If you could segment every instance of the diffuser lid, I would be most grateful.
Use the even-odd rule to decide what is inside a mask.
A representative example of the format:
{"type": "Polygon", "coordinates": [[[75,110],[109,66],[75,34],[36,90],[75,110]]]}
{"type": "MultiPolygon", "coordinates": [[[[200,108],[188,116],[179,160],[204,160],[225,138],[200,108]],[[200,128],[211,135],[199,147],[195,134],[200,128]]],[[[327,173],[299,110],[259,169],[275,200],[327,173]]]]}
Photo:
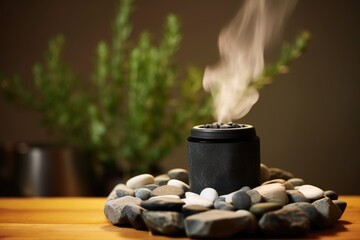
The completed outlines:
{"type": "Polygon", "coordinates": [[[252,139],[256,137],[256,133],[255,129],[252,125],[244,124],[236,124],[232,123],[232,125],[226,124],[220,124],[214,123],[212,124],[206,124],[194,126],[191,130],[191,134],[190,137],[193,138],[208,140],[217,139],[230,139],[247,140],[252,139]],[[219,125],[214,127],[214,124],[219,125]]]}

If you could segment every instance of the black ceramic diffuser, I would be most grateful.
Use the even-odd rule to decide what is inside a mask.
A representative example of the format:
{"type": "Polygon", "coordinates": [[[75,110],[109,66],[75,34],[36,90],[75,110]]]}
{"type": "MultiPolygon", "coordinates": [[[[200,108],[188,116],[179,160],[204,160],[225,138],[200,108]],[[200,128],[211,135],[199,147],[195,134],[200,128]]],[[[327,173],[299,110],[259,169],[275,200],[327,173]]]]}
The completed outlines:
{"type": "Polygon", "coordinates": [[[210,187],[215,188],[220,195],[230,193],[239,189],[244,186],[248,186],[252,188],[259,185],[260,165],[260,142],[254,127],[250,125],[233,123],[225,124],[211,124],[199,125],[192,128],[190,137],[188,139],[189,176],[191,191],[198,193],[205,188],[210,187]]]}

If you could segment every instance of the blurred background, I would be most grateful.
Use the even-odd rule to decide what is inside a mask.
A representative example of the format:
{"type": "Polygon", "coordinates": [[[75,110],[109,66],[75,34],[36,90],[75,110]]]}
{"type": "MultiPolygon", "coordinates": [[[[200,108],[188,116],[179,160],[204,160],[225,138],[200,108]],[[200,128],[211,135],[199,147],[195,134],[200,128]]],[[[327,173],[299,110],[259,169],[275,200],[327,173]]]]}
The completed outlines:
{"type": "MultiPolygon", "coordinates": [[[[281,41],[292,41],[301,30],[307,30],[312,34],[312,39],[305,54],[291,64],[290,72],[277,78],[274,83],[261,90],[259,100],[252,109],[240,122],[254,125],[261,142],[261,161],[270,167],[279,167],[290,171],[307,182],[325,189],[331,189],[341,194],[360,194],[360,189],[357,185],[360,181],[360,16],[360,2],[356,0],[317,0],[313,1],[299,1],[288,21],[278,44],[266,52],[266,59],[270,61],[277,58],[281,41]]],[[[94,56],[97,42],[103,39],[110,42],[111,36],[111,23],[115,15],[116,1],[108,1],[80,0],[76,1],[14,0],[15,1],[0,1],[0,71],[9,76],[17,73],[24,79],[32,79],[31,67],[37,62],[42,61],[49,39],[60,33],[64,35],[66,39],[64,58],[77,75],[85,78],[89,76],[95,60],[94,56]]],[[[131,39],[137,39],[141,30],[148,29],[156,35],[160,34],[165,17],[169,13],[174,13],[180,18],[183,39],[176,57],[176,62],[183,71],[189,65],[194,65],[203,70],[205,66],[217,62],[218,58],[217,37],[222,28],[236,13],[243,2],[236,0],[199,0],[195,1],[137,0],[131,17],[134,27],[131,39]]],[[[24,142],[52,144],[58,139],[44,127],[39,113],[19,108],[0,97],[0,142],[24,142]]],[[[161,170],[166,171],[175,167],[187,168],[186,138],[161,162],[161,170]]],[[[7,169],[3,159],[1,164],[3,175],[7,169]]]]}

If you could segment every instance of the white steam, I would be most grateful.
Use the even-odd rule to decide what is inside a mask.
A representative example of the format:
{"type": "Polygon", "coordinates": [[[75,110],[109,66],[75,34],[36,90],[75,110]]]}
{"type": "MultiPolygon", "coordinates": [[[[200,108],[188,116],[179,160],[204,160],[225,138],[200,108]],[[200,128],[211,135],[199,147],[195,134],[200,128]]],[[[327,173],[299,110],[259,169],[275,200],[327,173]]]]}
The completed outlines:
{"type": "Polygon", "coordinates": [[[248,113],[252,106],[257,102],[259,95],[258,90],[251,86],[251,83],[256,80],[262,72],[264,67],[264,48],[280,32],[283,23],[286,17],[296,4],[296,0],[247,0],[242,8],[228,26],[224,28],[220,34],[218,42],[220,55],[220,61],[214,66],[207,67],[204,75],[203,84],[205,91],[211,91],[214,101],[216,119],[220,122],[225,122],[239,119],[248,113]]]}

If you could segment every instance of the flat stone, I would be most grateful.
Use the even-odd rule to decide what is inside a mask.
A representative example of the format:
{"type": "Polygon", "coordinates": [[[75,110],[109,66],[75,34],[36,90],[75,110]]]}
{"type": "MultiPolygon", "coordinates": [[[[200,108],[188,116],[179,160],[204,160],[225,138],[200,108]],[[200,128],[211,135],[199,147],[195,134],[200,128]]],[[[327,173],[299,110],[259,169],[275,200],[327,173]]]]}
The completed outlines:
{"type": "Polygon", "coordinates": [[[226,238],[234,236],[239,233],[248,229],[251,224],[253,224],[253,219],[248,214],[232,212],[228,211],[220,210],[212,210],[205,212],[201,213],[190,216],[185,219],[185,230],[188,237],[193,238],[226,238]]]}
{"type": "Polygon", "coordinates": [[[155,180],[153,176],[150,174],[140,174],[142,175],[138,175],[131,178],[126,182],[126,186],[127,186],[132,189],[134,189],[142,187],[149,184],[153,184],[155,180]]]}
{"type": "Polygon", "coordinates": [[[252,189],[250,190],[249,190],[246,192],[249,196],[251,200],[251,205],[256,204],[262,202],[262,197],[256,190],[252,189]]]}
{"type": "Polygon", "coordinates": [[[135,190],[135,197],[137,197],[141,199],[142,200],[148,200],[151,196],[151,190],[147,188],[139,188],[135,190]]]}
{"type": "Polygon", "coordinates": [[[172,211],[181,212],[182,208],[182,207],[185,203],[182,200],[173,198],[164,197],[160,198],[159,196],[159,198],[143,201],[140,204],[140,206],[148,210],[155,211],[172,211]]]}
{"type": "Polygon", "coordinates": [[[167,174],[163,174],[156,176],[154,179],[154,183],[160,186],[166,185],[169,180],[170,180],[170,176],[167,174]]]}
{"type": "Polygon", "coordinates": [[[134,190],[128,187],[124,184],[117,184],[110,193],[107,199],[107,201],[115,199],[120,197],[127,196],[134,196],[134,190]],[[121,189],[121,194],[118,195],[117,192],[118,191],[120,192],[121,189]]]}
{"type": "Polygon", "coordinates": [[[298,202],[294,203],[291,203],[285,206],[284,207],[284,208],[291,207],[297,207],[301,209],[308,217],[309,219],[311,228],[315,228],[313,229],[319,228],[319,224],[322,220],[320,213],[317,210],[311,203],[305,202],[298,202]]]}
{"type": "Polygon", "coordinates": [[[285,188],[282,184],[278,183],[271,183],[273,184],[262,185],[255,188],[253,189],[256,190],[261,195],[266,202],[274,202],[278,203],[282,205],[286,205],[288,202],[288,198],[286,193],[285,188]]]}
{"type": "Polygon", "coordinates": [[[325,197],[315,201],[312,204],[318,211],[322,216],[322,222],[321,220],[322,225],[323,226],[320,226],[325,228],[333,225],[342,216],[342,212],[338,206],[329,198],[325,197]]]}
{"type": "Polygon", "coordinates": [[[167,174],[169,175],[171,179],[176,179],[186,183],[189,184],[189,175],[187,170],[180,168],[177,168],[169,170],[167,174]]]}
{"type": "Polygon", "coordinates": [[[337,200],[338,198],[338,194],[334,191],[330,190],[326,190],[325,192],[324,190],[324,196],[325,196],[331,199],[332,200],[337,200]]]}
{"type": "Polygon", "coordinates": [[[288,180],[292,178],[294,178],[294,176],[291,172],[278,168],[271,168],[269,169],[270,171],[270,179],[269,177],[270,181],[272,179],[281,179],[288,180]]]}
{"type": "Polygon", "coordinates": [[[129,222],[132,226],[134,228],[138,230],[147,230],[146,224],[145,223],[142,217],[142,213],[146,210],[140,206],[136,204],[128,204],[124,207],[124,211],[125,211],[129,222]]]}
{"type": "Polygon", "coordinates": [[[262,183],[268,181],[270,178],[270,171],[269,169],[265,164],[261,163],[260,166],[260,183],[262,183]]]}
{"type": "Polygon", "coordinates": [[[182,212],[185,218],[192,215],[203,212],[211,210],[210,209],[210,208],[197,205],[184,205],[182,209],[182,212]]]}
{"type": "Polygon", "coordinates": [[[167,197],[165,198],[172,198],[179,199],[181,198],[177,195],[160,195],[162,196],[158,196],[150,197],[149,200],[154,200],[155,199],[167,197]]]}
{"type": "Polygon", "coordinates": [[[166,211],[147,211],[143,212],[143,218],[146,225],[151,232],[152,234],[156,235],[160,234],[161,235],[175,236],[184,235],[184,221],[183,216],[182,214],[178,212],[166,211]]]}
{"type": "Polygon", "coordinates": [[[297,188],[297,190],[303,194],[304,196],[310,200],[315,200],[323,197],[324,195],[324,191],[316,186],[310,185],[306,184],[308,185],[303,185],[297,188]]]}
{"type": "Polygon", "coordinates": [[[234,206],[232,204],[227,202],[220,199],[218,199],[214,201],[214,205],[213,205],[215,209],[229,211],[234,211],[236,210],[234,206]]]}
{"type": "Polygon", "coordinates": [[[294,187],[304,185],[305,183],[305,181],[303,179],[299,178],[289,178],[291,179],[287,180],[287,182],[292,184],[294,187]]]}
{"type": "Polygon", "coordinates": [[[189,185],[179,180],[175,179],[170,179],[167,184],[168,185],[177,187],[182,189],[184,192],[189,191],[190,188],[189,185]]]}
{"type": "Polygon", "coordinates": [[[206,188],[201,191],[200,196],[207,199],[212,202],[213,202],[218,198],[218,194],[216,190],[212,188],[206,188]]]}
{"type": "Polygon", "coordinates": [[[260,216],[270,211],[272,211],[277,210],[282,208],[282,205],[278,203],[274,202],[267,202],[263,203],[258,203],[251,206],[249,211],[253,214],[257,216],[260,216]]]}
{"type": "Polygon", "coordinates": [[[129,223],[126,212],[124,210],[125,206],[129,204],[135,204],[139,205],[141,201],[141,199],[131,196],[123,196],[125,197],[118,198],[113,200],[107,201],[104,208],[104,212],[106,217],[112,224],[117,225],[127,224],[129,223]]]}
{"type": "Polygon", "coordinates": [[[308,233],[310,229],[310,223],[308,218],[306,214],[302,210],[297,207],[288,207],[277,210],[269,212],[264,214],[259,220],[259,224],[261,231],[267,235],[274,236],[302,236],[308,233]]]}
{"type": "Polygon", "coordinates": [[[249,222],[249,223],[248,227],[242,231],[247,234],[252,234],[257,232],[258,228],[258,222],[256,216],[249,211],[245,210],[237,210],[236,213],[240,215],[242,215],[247,218],[248,218],[249,222]]]}
{"type": "Polygon", "coordinates": [[[248,210],[251,206],[251,199],[247,193],[243,191],[237,191],[232,197],[232,203],[235,208],[239,210],[248,210]]]}
{"type": "Polygon", "coordinates": [[[180,197],[180,198],[184,196],[184,190],[181,189],[181,188],[169,185],[164,185],[155,189],[151,192],[151,196],[171,195],[176,195],[180,197]]]}
{"type": "Polygon", "coordinates": [[[305,197],[302,193],[297,190],[286,190],[287,195],[289,200],[289,203],[302,202],[309,202],[308,198],[305,197]]]}

